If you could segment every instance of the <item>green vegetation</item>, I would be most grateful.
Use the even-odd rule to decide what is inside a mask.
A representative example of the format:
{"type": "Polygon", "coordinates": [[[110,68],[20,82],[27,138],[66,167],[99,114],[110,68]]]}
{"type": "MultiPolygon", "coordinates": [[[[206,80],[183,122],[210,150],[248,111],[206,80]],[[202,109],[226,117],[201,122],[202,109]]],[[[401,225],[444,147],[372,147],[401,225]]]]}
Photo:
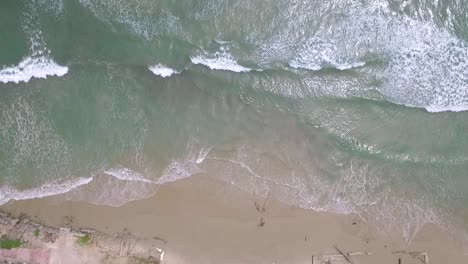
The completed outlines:
{"type": "Polygon", "coordinates": [[[17,248],[21,247],[23,243],[21,240],[17,239],[10,239],[6,237],[1,237],[0,240],[0,249],[6,249],[11,250],[9,249],[17,248]]]}
{"type": "Polygon", "coordinates": [[[35,229],[34,234],[35,237],[39,237],[40,233],[40,230],[39,229],[35,229]]]}
{"type": "Polygon", "coordinates": [[[87,234],[83,236],[78,239],[78,244],[81,246],[85,246],[90,244],[92,240],[92,236],[89,234],[87,234]]]}

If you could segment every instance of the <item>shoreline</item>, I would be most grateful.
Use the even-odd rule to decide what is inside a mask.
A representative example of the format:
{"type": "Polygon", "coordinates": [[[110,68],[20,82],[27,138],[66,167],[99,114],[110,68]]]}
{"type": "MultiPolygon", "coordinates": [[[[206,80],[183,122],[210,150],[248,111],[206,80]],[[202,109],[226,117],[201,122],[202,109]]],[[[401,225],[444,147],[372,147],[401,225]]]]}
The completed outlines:
{"type": "Polygon", "coordinates": [[[436,226],[426,225],[408,246],[403,238],[378,236],[358,215],[339,215],[328,213],[320,213],[284,204],[271,197],[257,197],[228,184],[214,179],[205,174],[199,174],[191,177],[162,185],[156,194],[146,199],[131,202],[119,207],[104,206],[74,201],[64,201],[58,196],[21,201],[12,201],[0,207],[0,209],[10,213],[16,217],[25,214],[31,219],[38,220],[46,225],[58,228],[68,223],[75,231],[84,227],[110,235],[127,233],[140,240],[155,242],[164,254],[164,263],[311,263],[313,257],[315,264],[322,264],[328,259],[335,263],[348,263],[340,251],[358,263],[364,264],[369,263],[420,263],[422,258],[427,258],[432,263],[468,263],[468,256],[462,254],[462,247],[436,226]]]}

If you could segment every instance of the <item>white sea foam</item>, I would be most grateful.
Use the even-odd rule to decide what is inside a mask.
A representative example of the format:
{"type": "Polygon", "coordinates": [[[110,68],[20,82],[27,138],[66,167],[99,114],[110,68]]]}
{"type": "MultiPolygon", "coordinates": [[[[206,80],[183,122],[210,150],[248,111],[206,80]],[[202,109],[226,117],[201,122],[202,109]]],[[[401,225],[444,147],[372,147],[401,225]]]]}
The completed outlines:
{"type": "Polygon", "coordinates": [[[213,70],[222,70],[235,72],[239,73],[252,71],[252,69],[239,65],[233,57],[228,51],[227,49],[222,47],[221,50],[213,54],[209,54],[205,52],[203,52],[191,58],[191,62],[194,64],[198,64],[206,66],[213,70]]]}
{"type": "Polygon", "coordinates": [[[234,60],[230,58],[224,57],[220,57],[212,58],[201,56],[197,56],[191,58],[192,63],[204,65],[213,70],[223,70],[241,73],[242,72],[248,72],[252,70],[249,68],[244,67],[240,65],[234,60]]]}
{"type": "Polygon", "coordinates": [[[304,69],[314,71],[319,71],[326,68],[334,68],[338,70],[347,70],[351,69],[365,66],[366,62],[358,62],[344,63],[340,63],[334,62],[327,65],[321,65],[310,63],[303,63],[303,64],[296,61],[292,61],[288,64],[293,68],[300,69],[304,69]]]}
{"type": "Polygon", "coordinates": [[[185,159],[183,160],[175,160],[164,170],[162,176],[155,182],[158,184],[163,184],[168,183],[187,178],[195,174],[203,172],[197,165],[195,161],[191,159],[185,159]]]}
{"type": "MultiPolygon", "coordinates": [[[[281,172],[282,168],[276,166],[275,158],[268,160],[273,156],[261,157],[249,151],[248,156],[242,149],[227,156],[217,157],[214,153],[210,160],[216,162],[209,164],[218,171],[224,171],[218,175],[219,179],[255,195],[266,197],[268,193],[273,194],[275,198],[285,203],[320,212],[331,212],[341,214],[347,214],[356,213],[367,222],[378,225],[384,235],[399,232],[409,244],[425,224],[430,223],[444,226],[440,212],[433,208],[427,197],[413,197],[401,194],[400,189],[392,189],[388,183],[390,177],[379,177],[382,175],[376,175],[373,167],[359,160],[350,160],[337,153],[330,156],[339,164],[338,178],[332,179],[320,173],[313,173],[314,164],[305,162],[297,170],[281,172]],[[308,167],[307,171],[300,172],[308,167]]],[[[289,158],[297,162],[305,158],[312,161],[309,156],[302,156],[302,151],[299,147],[289,158]]]]}
{"type": "Polygon", "coordinates": [[[68,200],[74,200],[85,201],[94,204],[113,206],[120,206],[132,201],[143,199],[152,195],[157,191],[158,186],[151,181],[143,177],[142,173],[120,166],[116,166],[116,167],[106,171],[102,174],[97,175],[91,184],[76,189],[64,195],[64,198],[68,200]]]}
{"type": "Polygon", "coordinates": [[[334,64],[334,67],[339,70],[347,70],[349,69],[361,67],[365,66],[366,63],[361,61],[356,62],[348,63],[334,64]]]}
{"type": "Polygon", "coordinates": [[[187,145],[187,151],[186,155],[182,158],[173,160],[164,170],[161,177],[155,182],[158,184],[162,184],[176,181],[182,179],[184,179],[196,174],[203,172],[199,165],[206,157],[211,148],[202,148],[197,152],[196,148],[200,147],[198,143],[195,139],[191,139],[187,145]]]}
{"type": "Polygon", "coordinates": [[[177,33],[182,31],[182,23],[179,17],[176,16],[151,0],[130,1],[126,0],[79,0],[80,4],[90,12],[93,13],[96,18],[108,24],[116,23],[125,27],[132,32],[147,39],[152,39],[160,37],[162,32],[168,32],[177,33]]]}
{"type": "Polygon", "coordinates": [[[204,172],[198,166],[197,161],[202,161],[208,153],[211,148],[202,148],[197,156],[195,148],[194,142],[189,142],[188,149],[188,154],[183,158],[172,161],[164,170],[161,177],[154,181],[146,178],[143,174],[134,170],[119,165],[104,171],[104,175],[98,175],[87,178],[79,178],[64,182],[57,182],[47,183],[35,188],[23,190],[18,190],[10,185],[0,186],[0,205],[4,204],[11,200],[24,200],[64,194],[65,199],[86,201],[95,204],[103,204],[113,206],[120,206],[131,201],[142,199],[156,193],[158,185],[176,181],[182,179],[187,178],[197,173],[204,172]],[[110,180],[106,176],[110,176],[110,180]]]}
{"type": "Polygon", "coordinates": [[[137,172],[125,167],[120,166],[116,166],[118,167],[115,167],[105,171],[104,173],[110,176],[112,176],[120,180],[131,181],[137,181],[149,183],[153,183],[153,182],[145,178],[141,173],[137,172]]]}
{"type": "MultiPolygon", "coordinates": [[[[372,38],[378,40],[376,50],[387,55],[388,65],[382,72],[382,85],[377,89],[391,101],[399,104],[424,108],[429,112],[456,111],[464,111],[468,110],[468,54],[468,44],[446,29],[438,26],[432,21],[422,21],[403,15],[391,15],[381,12],[366,16],[358,12],[354,12],[352,19],[364,20],[362,24],[384,29],[372,33],[372,38]]],[[[364,32],[360,32],[359,37],[362,37],[364,32]]]]}
{"type": "Polygon", "coordinates": [[[163,171],[161,177],[155,180],[148,179],[141,173],[131,169],[119,165],[105,171],[103,175],[96,176],[92,184],[83,188],[76,189],[69,193],[67,193],[65,197],[70,200],[77,200],[86,201],[95,204],[99,204],[113,206],[120,206],[131,201],[143,199],[152,195],[157,192],[159,185],[172,182],[189,177],[202,171],[196,162],[202,156],[206,157],[209,150],[202,148],[199,155],[196,153],[194,141],[190,141],[188,145],[188,152],[186,156],[182,158],[173,160],[163,171]]]}
{"type": "Polygon", "coordinates": [[[429,112],[433,113],[442,112],[459,112],[468,111],[468,104],[465,105],[455,106],[439,107],[441,106],[430,106],[424,108],[429,112]]]}
{"type": "Polygon", "coordinates": [[[94,204],[102,204],[112,206],[120,206],[132,201],[144,199],[152,195],[157,192],[159,185],[172,182],[189,177],[201,171],[195,162],[193,155],[184,158],[172,161],[166,168],[159,179],[155,180],[151,180],[147,178],[141,173],[122,166],[117,166],[104,172],[104,174],[111,177],[102,176],[96,177],[92,187],[78,190],[67,194],[67,199],[87,201],[94,204]]]}
{"type": "Polygon", "coordinates": [[[49,58],[45,56],[40,57],[27,57],[17,65],[4,68],[0,70],[0,82],[6,83],[13,82],[13,83],[26,82],[30,81],[31,78],[41,78],[45,79],[49,76],[62,76],[68,73],[68,67],[63,66],[59,65],[49,58]]]}
{"type": "Polygon", "coordinates": [[[79,178],[72,180],[64,182],[50,183],[45,184],[39,187],[34,188],[25,190],[18,190],[11,186],[7,185],[0,188],[0,205],[4,204],[11,200],[25,200],[37,198],[41,198],[66,193],[80,186],[90,183],[94,179],[91,177],[89,178],[79,178]]]}
{"type": "Polygon", "coordinates": [[[233,41],[228,41],[216,39],[214,39],[215,42],[222,45],[231,44],[232,42],[233,41]]]}
{"type": "Polygon", "coordinates": [[[347,53],[340,50],[340,45],[331,39],[324,39],[314,36],[301,45],[294,58],[289,61],[289,65],[294,68],[300,68],[314,71],[318,71],[325,68],[334,68],[340,70],[346,70],[364,66],[365,62],[361,61],[353,56],[345,54],[347,53]]]}
{"type": "Polygon", "coordinates": [[[152,66],[148,67],[149,70],[155,74],[155,75],[160,76],[163,78],[172,76],[174,74],[179,74],[180,72],[165,66],[161,64],[159,64],[152,66]]]}
{"type": "Polygon", "coordinates": [[[40,8],[55,15],[59,15],[63,11],[64,7],[63,0],[51,0],[53,1],[47,0],[32,0],[27,2],[31,5],[30,8],[40,9],[38,8],[40,8]]]}
{"type": "Polygon", "coordinates": [[[433,23],[416,21],[406,18],[401,20],[401,31],[388,41],[388,50],[393,51],[388,68],[383,74],[387,80],[380,89],[391,101],[405,105],[425,108],[430,112],[454,111],[455,112],[468,110],[468,61],[468,44],[445,30],[438,28],[433,23]]]}
{"type": "Polygon", "coordinates": [[[200,151],[197,160],[196,158],[196,163],[199,164],[203,162],[206,158],[211,149],[211,147],[206,147],[208,148],[202,147],[200,151]]]}
{"type": "MultiPolygon", "coordinates": [[[[367,96],[369,88],[377,90],[389,101],[404,105],[425,108],[430,112],[451,111],[468,111],[468,43],[457,34],[453,24],[441,25],[430,19],[423,19],[403,11],[397,12],[384,1],[361,2],[360,1],[337,1],[330,10],[327,4],[310,5],[311,10],[302,10],[310,7],[299,5],[283,12],[291,17],[280,20],[290,22],[283,25],[274,25],[279,33],[261,42],[255,52],[257,60],[264,64],[271,65],[278,61],[286,61],[291,67],[317,71],[327,68],[335,68],[339,70],[358,68],[360,75],[356,77],[347,76],[336,85],[323,84],[323,76],[311,89],[315,92],[347,97],[350,90],[356,91],[351,96],[367,96]],[[316,24],[305,18],[325,10],[322,22],[316,24]],[[373,80],[378,80],[377,86],[373,80]],[[302,29],[306,27],[314,30],[302,29]]],[[[431,7],[422,9],[432,12],[431,7]]],[[[449,21],[455,19],[448,16],[449,21]]]]}

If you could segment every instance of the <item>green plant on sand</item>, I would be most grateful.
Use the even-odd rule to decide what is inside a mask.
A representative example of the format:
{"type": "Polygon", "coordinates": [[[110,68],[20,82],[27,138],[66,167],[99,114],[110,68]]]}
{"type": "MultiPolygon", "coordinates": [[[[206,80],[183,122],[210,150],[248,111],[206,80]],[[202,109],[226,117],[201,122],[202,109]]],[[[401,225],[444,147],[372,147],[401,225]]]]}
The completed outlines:
{"type": "Polygon", "coordinates": [[[81,246],[85,246],[90,244],[92,240],[92,236],[89,234],[85,234],[87,235],[81,236],[78,240],[78,244],[81,246]]]}
{"type": "Polygon", "coordinates": [[[1,237],[0,240],[0,249],[10,249],[17,248],[21,247],[23,243],[21,240],[17,239],[12,239],[5,237],[1,237]]]}
{"type": "Polygon", "coordinates": [[[39,237],[40,233],[40,230],[39,229],[35,229],[34,234],[35,237],[39,237]]]}

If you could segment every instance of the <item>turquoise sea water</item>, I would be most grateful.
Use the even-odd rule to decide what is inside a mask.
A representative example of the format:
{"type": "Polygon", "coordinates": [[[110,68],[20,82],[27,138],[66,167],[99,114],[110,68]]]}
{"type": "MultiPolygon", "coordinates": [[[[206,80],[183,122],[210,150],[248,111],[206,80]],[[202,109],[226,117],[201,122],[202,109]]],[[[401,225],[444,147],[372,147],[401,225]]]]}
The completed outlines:
{"type": "Polygon", "coordinates": [[[468,98],[468,6],[463,0],[445,1],[328,1],[158,0],[1,0],[0,5],[0,204],[14,200],[62,194],[69,199],[116,206],[154,194],[158,185],[204,172],[260,196],[269,192],[282,201],[313,210],[341,213],[358,213],[368,221],[377,223],[387,232],[400,232],[409,242],[425,223],[434,223],[451,232],[464,234],[468,229],[468,98]]]}

